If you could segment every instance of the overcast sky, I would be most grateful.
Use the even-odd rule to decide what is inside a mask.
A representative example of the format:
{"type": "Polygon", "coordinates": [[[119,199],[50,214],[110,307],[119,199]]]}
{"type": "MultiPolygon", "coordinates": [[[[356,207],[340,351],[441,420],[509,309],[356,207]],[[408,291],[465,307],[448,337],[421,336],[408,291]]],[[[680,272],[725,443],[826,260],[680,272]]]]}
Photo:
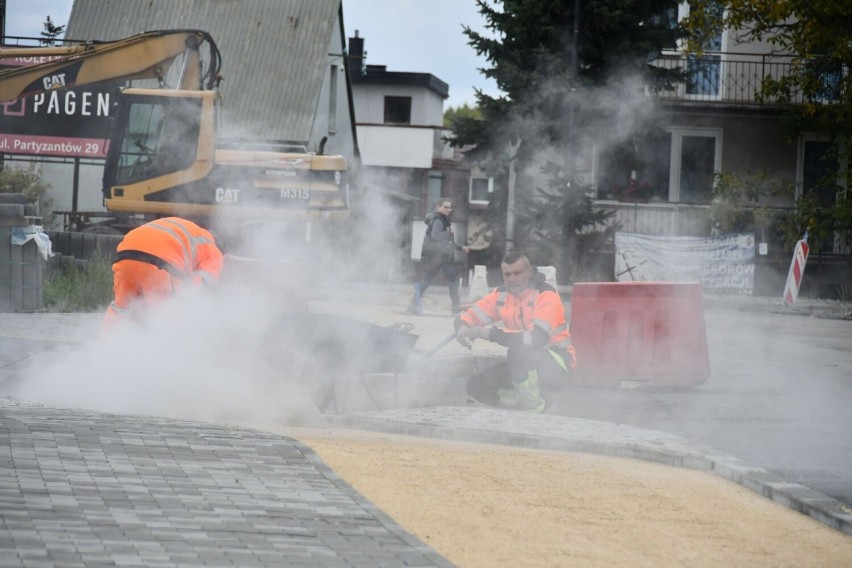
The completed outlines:
{"type": "MultiPolygon", "coordinates": [[[[449,85],[449,96],[444,106],[459,106],[464,103],[475,104],[474,86],[492,95],[498,94],[493,81],[487,81],[477,70],[486,64],[467,43],[467,38],[462,33],[462,24],[467,25],[476,30],[482,30],[482,19],[473,0],[343,0],[345,29],[347,37],[352,37],[356,29],[364,40],[368,64],[386,65],[389,71],[420,72],[431,73],[449,85]]],[[[38,36],[43,29],[43,23],[48,15],[59,26],[67,23],[73,0],[8,0],[6,34],[12,36],[38,36]]]]}

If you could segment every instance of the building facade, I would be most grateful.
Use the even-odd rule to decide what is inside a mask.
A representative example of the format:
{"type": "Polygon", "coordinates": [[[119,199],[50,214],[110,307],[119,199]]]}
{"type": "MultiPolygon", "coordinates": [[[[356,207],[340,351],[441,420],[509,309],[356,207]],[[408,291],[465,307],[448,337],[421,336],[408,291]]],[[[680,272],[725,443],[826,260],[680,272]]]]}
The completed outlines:
{"type": "MultiPolygon", "coordinates": [[[[350,39],[348,53],[356,121],[356,128],[361,154],[361,180],[368,190],[377,191],[393,199],[404,213],[399,216],[404,234],[402,253],[408,261],[419,261],[421,245],[426,226],[423,221],[438,199],[444,197],[452,200],[454,207],[452,219],[457,243],[466,244],[472,235],[471,222],[476,222],[477,215],[487,204],[489,192],[493,190],[493,182],[481,175],[463,160],[462,154],[448,145],[443,139],[451,133],[443,126],[444,101],[448,95],[448,85],[432,74],[388,70],[384,65],[367,64],[364,47],[365,39],[356,32],[350,39]]],[[[488,242],[470,242],[475,249],[485,247],[488,242]]],[[[459,256],[456,261],[466,264],[468,260],[459,256]]]]}

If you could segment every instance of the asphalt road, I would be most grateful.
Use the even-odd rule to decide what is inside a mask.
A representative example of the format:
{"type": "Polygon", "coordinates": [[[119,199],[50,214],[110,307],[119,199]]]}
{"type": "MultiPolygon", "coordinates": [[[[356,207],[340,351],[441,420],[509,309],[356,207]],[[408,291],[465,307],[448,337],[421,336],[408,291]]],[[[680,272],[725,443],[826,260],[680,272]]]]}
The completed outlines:
{"type": "Polygon", "coordinates": [[[708,309],[705,313],[711,364],[711,378],[703,384],[693,388],[604,388],[574,387],[561,392],[554,401],[551,412],[555,414],[627,424],[675,434],[717,449],[739,458],[750,465],[764,468],[789,480],[809,487],[852,506],[852,321],[793,315],[708,309]]]}

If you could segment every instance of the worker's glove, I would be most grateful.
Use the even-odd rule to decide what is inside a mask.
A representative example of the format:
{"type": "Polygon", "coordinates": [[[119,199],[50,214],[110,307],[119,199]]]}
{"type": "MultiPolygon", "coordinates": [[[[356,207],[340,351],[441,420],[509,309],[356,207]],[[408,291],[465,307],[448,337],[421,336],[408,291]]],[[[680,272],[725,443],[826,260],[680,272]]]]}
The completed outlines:
{"type": "Polygon", "coordinates": [[[472,347],[471,338],[471,334],[472,328],[466,325],[461,325],[458,329],[456,333],[456,341],[460,344],[466,348],[470,349],[472,347]]]}
{"type": "Polygon", "coordinates": [[[472,340],[478,339],[482,339],[486,340],[490,339],[491,330],[487,327],[475,326],[471,327],[463,324],[458,330],[456,335],[456,339],[459,343],[467,348],[471,348],[472,344],[472,340]]]}
{"type": "Polygon", "coordinates": [[[491,336],[491,329],[486,327],[477,326],[471,328],[470,337],[472,339],[489,340],[491,336]]]}

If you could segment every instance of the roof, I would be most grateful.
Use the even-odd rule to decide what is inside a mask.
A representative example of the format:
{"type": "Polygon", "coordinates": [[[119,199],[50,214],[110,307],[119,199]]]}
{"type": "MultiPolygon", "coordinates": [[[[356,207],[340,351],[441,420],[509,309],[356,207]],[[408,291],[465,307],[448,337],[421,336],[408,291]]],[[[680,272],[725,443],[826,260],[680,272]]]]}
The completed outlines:
{"type": "Polygon", "coordinates": [[[75,0],[65,33],[66,39],[113,40],[152,30],[181,29],[199,29],[209,32],[218,45],[222,58],[223,127],[230,137],[307,142],[310,137],[331,46],[337,45],[333,33],[341,15],[341,0],[75,0]]]}
{"type": "Polygon", "coordinates": [[[348,38],[349,46],[349,54],[348,52],[350,79],[351,83],[356,84],[390,85],[407,86],[420,86],[431,90],[443,98],[448,98],[449,88],[447,84],[430,73],[421,73],[388,71],[386,65],[379,65],[365,64],[364,38],[359,36],[357,29],[354,37],[348,38]]]}
{"type": "Polygon", "coordinates": [[[386,66],[382,65],[367,65],[364,73],[352,72],[350,77],[353,84],[361,84],[416,86],[424,87],[431,90],[443,98],[449,97],[449,88],[447,84],[433,75],[428,73],[404,72],[387,71],[386,66]]]}

